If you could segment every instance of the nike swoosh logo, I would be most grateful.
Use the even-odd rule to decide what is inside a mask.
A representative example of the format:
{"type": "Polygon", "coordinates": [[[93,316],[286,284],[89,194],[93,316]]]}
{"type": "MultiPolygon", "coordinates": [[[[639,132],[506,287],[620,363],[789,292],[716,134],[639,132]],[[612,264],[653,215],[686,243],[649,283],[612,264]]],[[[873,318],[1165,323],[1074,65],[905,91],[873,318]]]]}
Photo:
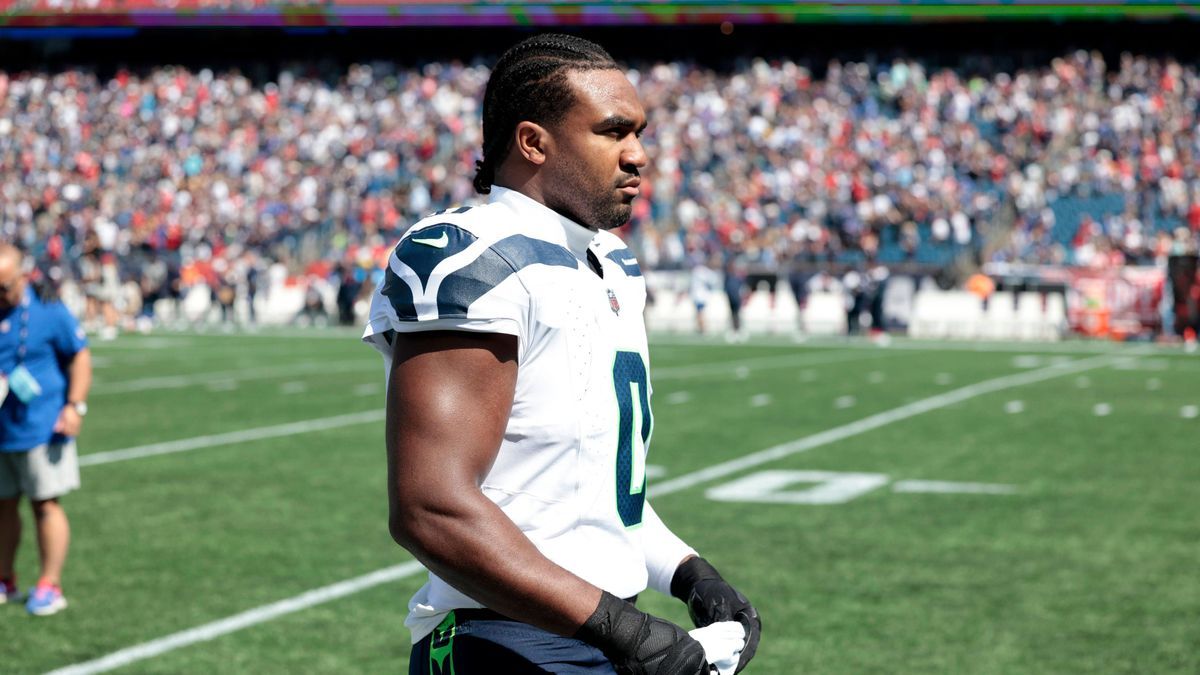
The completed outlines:
{"type": "Polygon", "coordinates": [[[425,239],[411,238],[414,243],[420,244],[436,248],[445,248],[448,244],[449,240],[448,235],[444,230],[439,238],[425,239]]]}

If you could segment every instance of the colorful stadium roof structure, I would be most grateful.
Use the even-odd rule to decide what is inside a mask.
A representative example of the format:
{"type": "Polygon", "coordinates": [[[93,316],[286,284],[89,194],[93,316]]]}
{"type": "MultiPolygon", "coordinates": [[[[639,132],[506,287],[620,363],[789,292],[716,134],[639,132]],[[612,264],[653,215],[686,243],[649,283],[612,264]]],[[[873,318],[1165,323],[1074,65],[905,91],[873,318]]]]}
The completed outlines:
{"type": "Polygon", "coordinates": [[[434,26],[574,26],[749,24],[839,22],[1060,19],[1092,20],[1121,18],[1148,19],[1200,18],[1200,7],[1194,2],[1166,2],[1154,0],[1103,0],[1099,2],[1016,0],[947,0],[748,2],[716,0],[582,2],[570,0],[519,2],[509,0],[465,2],[441,0],[402,1],[369,0],[0,0],[0,27],[134,27],[231,25],[273,27],[434,26]]]}

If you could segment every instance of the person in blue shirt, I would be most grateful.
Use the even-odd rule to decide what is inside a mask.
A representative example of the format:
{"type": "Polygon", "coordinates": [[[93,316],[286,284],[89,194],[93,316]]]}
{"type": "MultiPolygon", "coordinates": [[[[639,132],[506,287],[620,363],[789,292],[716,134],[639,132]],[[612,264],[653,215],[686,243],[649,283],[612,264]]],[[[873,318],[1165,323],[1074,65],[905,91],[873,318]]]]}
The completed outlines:
{"type": "Polygon", "coordinates": [[[70,539],[69,523],[59,499],[79,486],[79,468],[74,440],[81,428],[92,377],[91,358],[84,333],[64,305],[47,295],[35,292],[23,267],[24,255],[10,244],[0,244],[0,383],[0,533],[0,603],[18,600],[14,562],[21,534],[21,521],[18,508],[21,495],[28,497],[34,514],[42,568],[37,584],[30,590],[25,608],[33,615],[52,615],[68,606],[61,589],[61,575],[70,539]]]}

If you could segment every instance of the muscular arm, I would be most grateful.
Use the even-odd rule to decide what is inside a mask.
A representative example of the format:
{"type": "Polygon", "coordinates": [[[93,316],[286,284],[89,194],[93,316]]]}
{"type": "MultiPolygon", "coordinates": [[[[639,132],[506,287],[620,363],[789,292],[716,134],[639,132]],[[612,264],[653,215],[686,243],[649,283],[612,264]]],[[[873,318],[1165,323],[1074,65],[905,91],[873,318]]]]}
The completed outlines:
{"type": "Polygon", "coordinates": [[[496,458],[512,405],[517,375],[517,342],[514,336],[455,332],[397,334],[387,396],[387,439],[390,528],[393,538],[438,576],[494,611],[563,635],[573,635],[597,607],[602,591],[546,559],[510,519],[480,491],[480,485],[496,458]]]}

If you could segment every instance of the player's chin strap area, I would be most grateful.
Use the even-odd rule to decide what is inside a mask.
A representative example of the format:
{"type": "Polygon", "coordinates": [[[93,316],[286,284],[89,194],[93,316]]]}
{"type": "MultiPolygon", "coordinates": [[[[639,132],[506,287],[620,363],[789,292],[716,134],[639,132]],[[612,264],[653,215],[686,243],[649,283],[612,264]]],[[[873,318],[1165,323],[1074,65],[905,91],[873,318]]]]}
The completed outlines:
{"type": "Polygon", "coordinates": [[[597,608],[573,637],[598,647],[612,663],[620,675],[709,675],[710,667],[705,659],[703,647],[680,627],[640,611],[630,604],[607,592],[603,592],[597,608]]]}

